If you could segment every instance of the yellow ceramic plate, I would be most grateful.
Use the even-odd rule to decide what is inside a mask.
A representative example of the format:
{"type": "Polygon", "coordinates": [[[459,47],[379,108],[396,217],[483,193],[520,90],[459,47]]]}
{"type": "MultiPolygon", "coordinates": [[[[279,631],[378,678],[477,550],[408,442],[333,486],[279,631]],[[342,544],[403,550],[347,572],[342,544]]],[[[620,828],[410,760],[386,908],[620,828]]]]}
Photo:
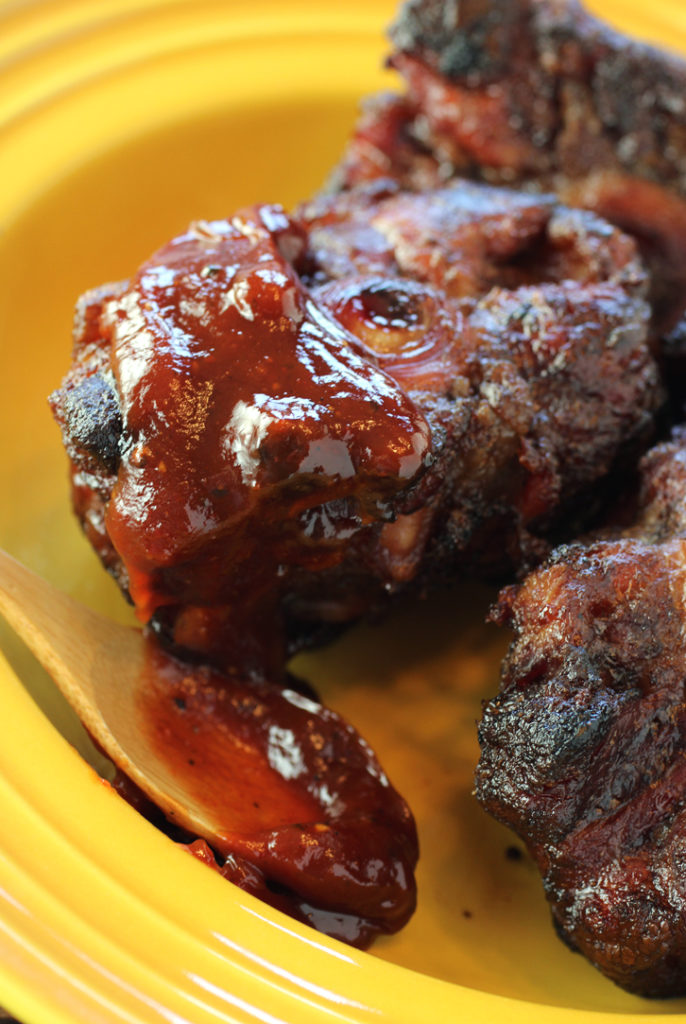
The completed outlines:
{"type": "MultiPolygon", "coordinates": [[[[300,667],[367,736],[416,812],[422,840],[419,912],[404,932],[364,955],[321,937],[247,897],[180,851],[142,820],[98,779],[87,739],[29,656],[5,631],[0,636],[8,661],[0,666],[0,1001],[28,1024],[54,1022],[354,1022],[568,1022],[646,1019],[685,1011],[686,1003],[646,1003],[619,992],[554,938],[536,873],[526,857],[515,859],[512,838],[481,812],[470,795],[480,699],[494,690],[503,640],[481,625],[491,593],[459,590],[420,608],[407,607],[382,628],[361,630],[300,667]]],[[[382,86],[383,29],[393,15],[395,0],[130,0],[5,0],[0,11],[0,544],[89,604],[123,619],[128,613],[83,541],[69,514],[64,457],[44,400],[68,365],[72,301],[85,288],[124,276],[156,247],[194,218],[223,216],[241,204],[264,199],[292,203],[316,189],[339,153],[360,96],[382,86]]],[[[686,16],[680,0],[595,0],[592,6],[629,30],[686,49],[686,16]]]]}

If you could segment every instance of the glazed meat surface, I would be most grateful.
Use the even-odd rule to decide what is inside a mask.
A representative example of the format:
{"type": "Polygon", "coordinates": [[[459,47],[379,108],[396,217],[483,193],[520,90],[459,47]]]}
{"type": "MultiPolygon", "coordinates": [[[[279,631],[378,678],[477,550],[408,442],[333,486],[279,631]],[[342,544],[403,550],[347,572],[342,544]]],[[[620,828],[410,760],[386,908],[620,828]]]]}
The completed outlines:
{"type": "MultiPolygon", "coordinates": [[[[420,191],[459,175],[523,188],[556,192],[568,205],[591,209],[638,238],[653,274],[657,326],[671,332],[686,308],[686,62],[624,37],[585,12],[577,0],[460,0],[408,0],[390,34],[395,48],[390,62],[407,81],[404,96],[383,95],[370,100],[335,179],[338,188],[388,176],[420,191]]],[[[683,330],[670,343],[677,348],[683,330]]]]}
{"type": "Polygon", "coordinates": [[[419,195],[382,184],[316,200],[290,218],[278,207],[255,207],[225,221],[196,225],[152,256],[129,282],[88,293],[77,308],[73,367],[52,401],[71,461],[75,509],[103,562],[166,642],[226,667],[278,680],[288,651],[378,606],[407,585],[423,586],[439,575],[500,573],[534,564],[547,552],[551,538],[573,527],[606,476],[645,443],[660,397],[648,344],[647,279],[633,241],[592,214],[567,210],[553,200],[465,183],[419,195]]]}
{"type": "Polygon", "coordinates": [[[686,429],[645,456],[631,526],[606,530],[597,537],[561,548],[520,586],[504,590],[493,618],[514,628],[515,638],[504,665],[500,694],[486,706],[479,731],[482,753],[476,776],[476,794],[485,807],[522,837],[540,870],[559,934],[609,977],[632,992],[656,997],[686,993],[686,918],[684,914],[686,847],[686,700],[686,429]]]}

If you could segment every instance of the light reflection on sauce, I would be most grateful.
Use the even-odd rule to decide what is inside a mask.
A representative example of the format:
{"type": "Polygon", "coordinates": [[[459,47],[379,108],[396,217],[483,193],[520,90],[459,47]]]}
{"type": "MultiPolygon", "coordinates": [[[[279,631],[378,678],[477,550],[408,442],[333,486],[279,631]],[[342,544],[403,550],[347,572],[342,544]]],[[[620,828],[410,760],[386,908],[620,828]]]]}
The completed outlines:
{"type": "Polygon", "coordinates": [[[152,749],[215,828],[210,845],[219,856],[217,861],[203,841],[190,844],[193,852],[237,884],[291,914],[348,941],[365,947],[377,932],[391,932],[402,926],[413,912],[416,897],[413,873],[418,854],[415,826],[408,807],[387,779],[370,748],[350,725],[305,692],[259,680],[221,673],[206,666],[191,666],[167,654],[149,638],[145,671],[138,689],[139,726],[152,749]]]}

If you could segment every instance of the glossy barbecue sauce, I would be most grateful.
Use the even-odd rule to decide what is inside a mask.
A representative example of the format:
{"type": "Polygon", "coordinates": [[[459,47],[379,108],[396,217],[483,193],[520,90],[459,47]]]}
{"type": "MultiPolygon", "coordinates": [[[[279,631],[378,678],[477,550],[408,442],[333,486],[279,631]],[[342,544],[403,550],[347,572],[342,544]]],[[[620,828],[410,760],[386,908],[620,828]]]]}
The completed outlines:
{"type": "Polygon", "coordinates": [[[390,501],[420,478],[430,455],[430,433],[424,417],[398,385],[367,356],[363,359],[355,338],[310,298],[294,267],[305,255],[305,234],[279,207],[258,207],[226,221],[197,224],[146,263],[123,294],[106,305],[102,329],[110,336],[125,437],[117,483],[107,512],[107,530],[128,571],[131,596],[143,620],[172,618],[175,644],[212,654],[213,634],[219,635],[218,647],[231,651],[232,661],[260,671],[283,664],[283,645],[279,646],[278,604],[299,577],[324,573],[344,561],[347,546],[393,517],[390,501]]]}
{"type": "Polygon", "coordinates": [[[260,207],[226,221],[199,224],[161,250],[105,308],[100,328],[110,341],[123,427],[121,461],[106,519],[107,531],[127,570],[131,596],[143,621],[171,622],[171,643],[221,662],[222,671],[185,663],[151,644],[149,665],[140,688],[140,726],[158,751],[187,783],[197,779],[198,796],[220,824],[211,849],[201,840],[190,848],[237,884],[304,921],[355,944],[366,946],[376,932],[397,930],[414,910],[417,840],[411,813],[387,780],[370,749],[348,723],[289,684],[279,602],[301,577],[318,576],[342,563],[348,546],[370,530],[378,533],[392,517],[392,500],[419,480],[430,457],[430,432],[421,412],[339,323],[313,303],[293,266],[305,255],[304,235],[279,207],[260,207]]]}
{"type": "Polygon", "coordinates": [[[151,643],[139,698],[140,726],[149,742],[182,777],[195,805],[204,808],[206,819],[216,824],[211,848],[202,841],[190,842],[190,850],[227,878],[272,905],[347,942],[365,947],[377,933],[397,931],[413,913],[416,900],[414,873],[418,852],[415,825],[407,804],[392,787],[369,745],[337,713],[321,705],[306,687],[289,678],[283,686],[183,663],[151,643]]]}

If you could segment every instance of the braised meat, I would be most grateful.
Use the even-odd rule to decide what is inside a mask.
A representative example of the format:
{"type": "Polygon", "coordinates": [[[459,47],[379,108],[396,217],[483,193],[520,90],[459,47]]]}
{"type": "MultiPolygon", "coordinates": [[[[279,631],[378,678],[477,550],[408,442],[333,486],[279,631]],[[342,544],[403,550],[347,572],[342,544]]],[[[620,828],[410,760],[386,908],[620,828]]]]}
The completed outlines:
{"type": "Polygon", "coordinates": [[[585,12],[577,0],[408,0],[390,33],[395,49],[390,62],[407,81],[405,96],[384,95],[370,100],[334,182],[339,188],[389,176],[414,189],[434,187],[457,175],[534,190],[555,191],[567,205],[589,208],[638,238],[652,271],[657,324],[664,332],[673,329],[686,307],[686,62],[651,47],[629,40],[585,12]]]}
{"type": "Polygon", "coordinates": [[[131,597],[140,615],[170,644],[226,667],[278,679],[289,651],[379,605],[403,587],[472,568],[482,575],[534,564],[548,551],[550,538],[572,528],[605,477],[645,441],[660,397],[647,339],[646,277],[633,241],[593,215],[564,209],[549,198],[466,184],[419,195],[391,187],[366,187],[314,201],[290,218],[278,207],[255,207],[225,221],[196,225],[148,260],[129,282],[85,295],[77,313],[73,367],[52,402],[71,459],[75,510],[99,555],[131,597]]]}
{"type": "Polygon", "coordinates": [[[686,430],[682,429],[643,459],[631,525],[607,529],[596,537],[561,548],[520,586],[503,591],[493,619],[514,629],[515,638],[505,662],[499,695],[486,706],[479,731],[482,753],[476,776],[476,793],[485,808],[520,834],[539,868],[559,934],[613,980],[633,992],[657,997],[686,993],[686,918],[684,914],[686,847],[686,609],[686,430]]]}

